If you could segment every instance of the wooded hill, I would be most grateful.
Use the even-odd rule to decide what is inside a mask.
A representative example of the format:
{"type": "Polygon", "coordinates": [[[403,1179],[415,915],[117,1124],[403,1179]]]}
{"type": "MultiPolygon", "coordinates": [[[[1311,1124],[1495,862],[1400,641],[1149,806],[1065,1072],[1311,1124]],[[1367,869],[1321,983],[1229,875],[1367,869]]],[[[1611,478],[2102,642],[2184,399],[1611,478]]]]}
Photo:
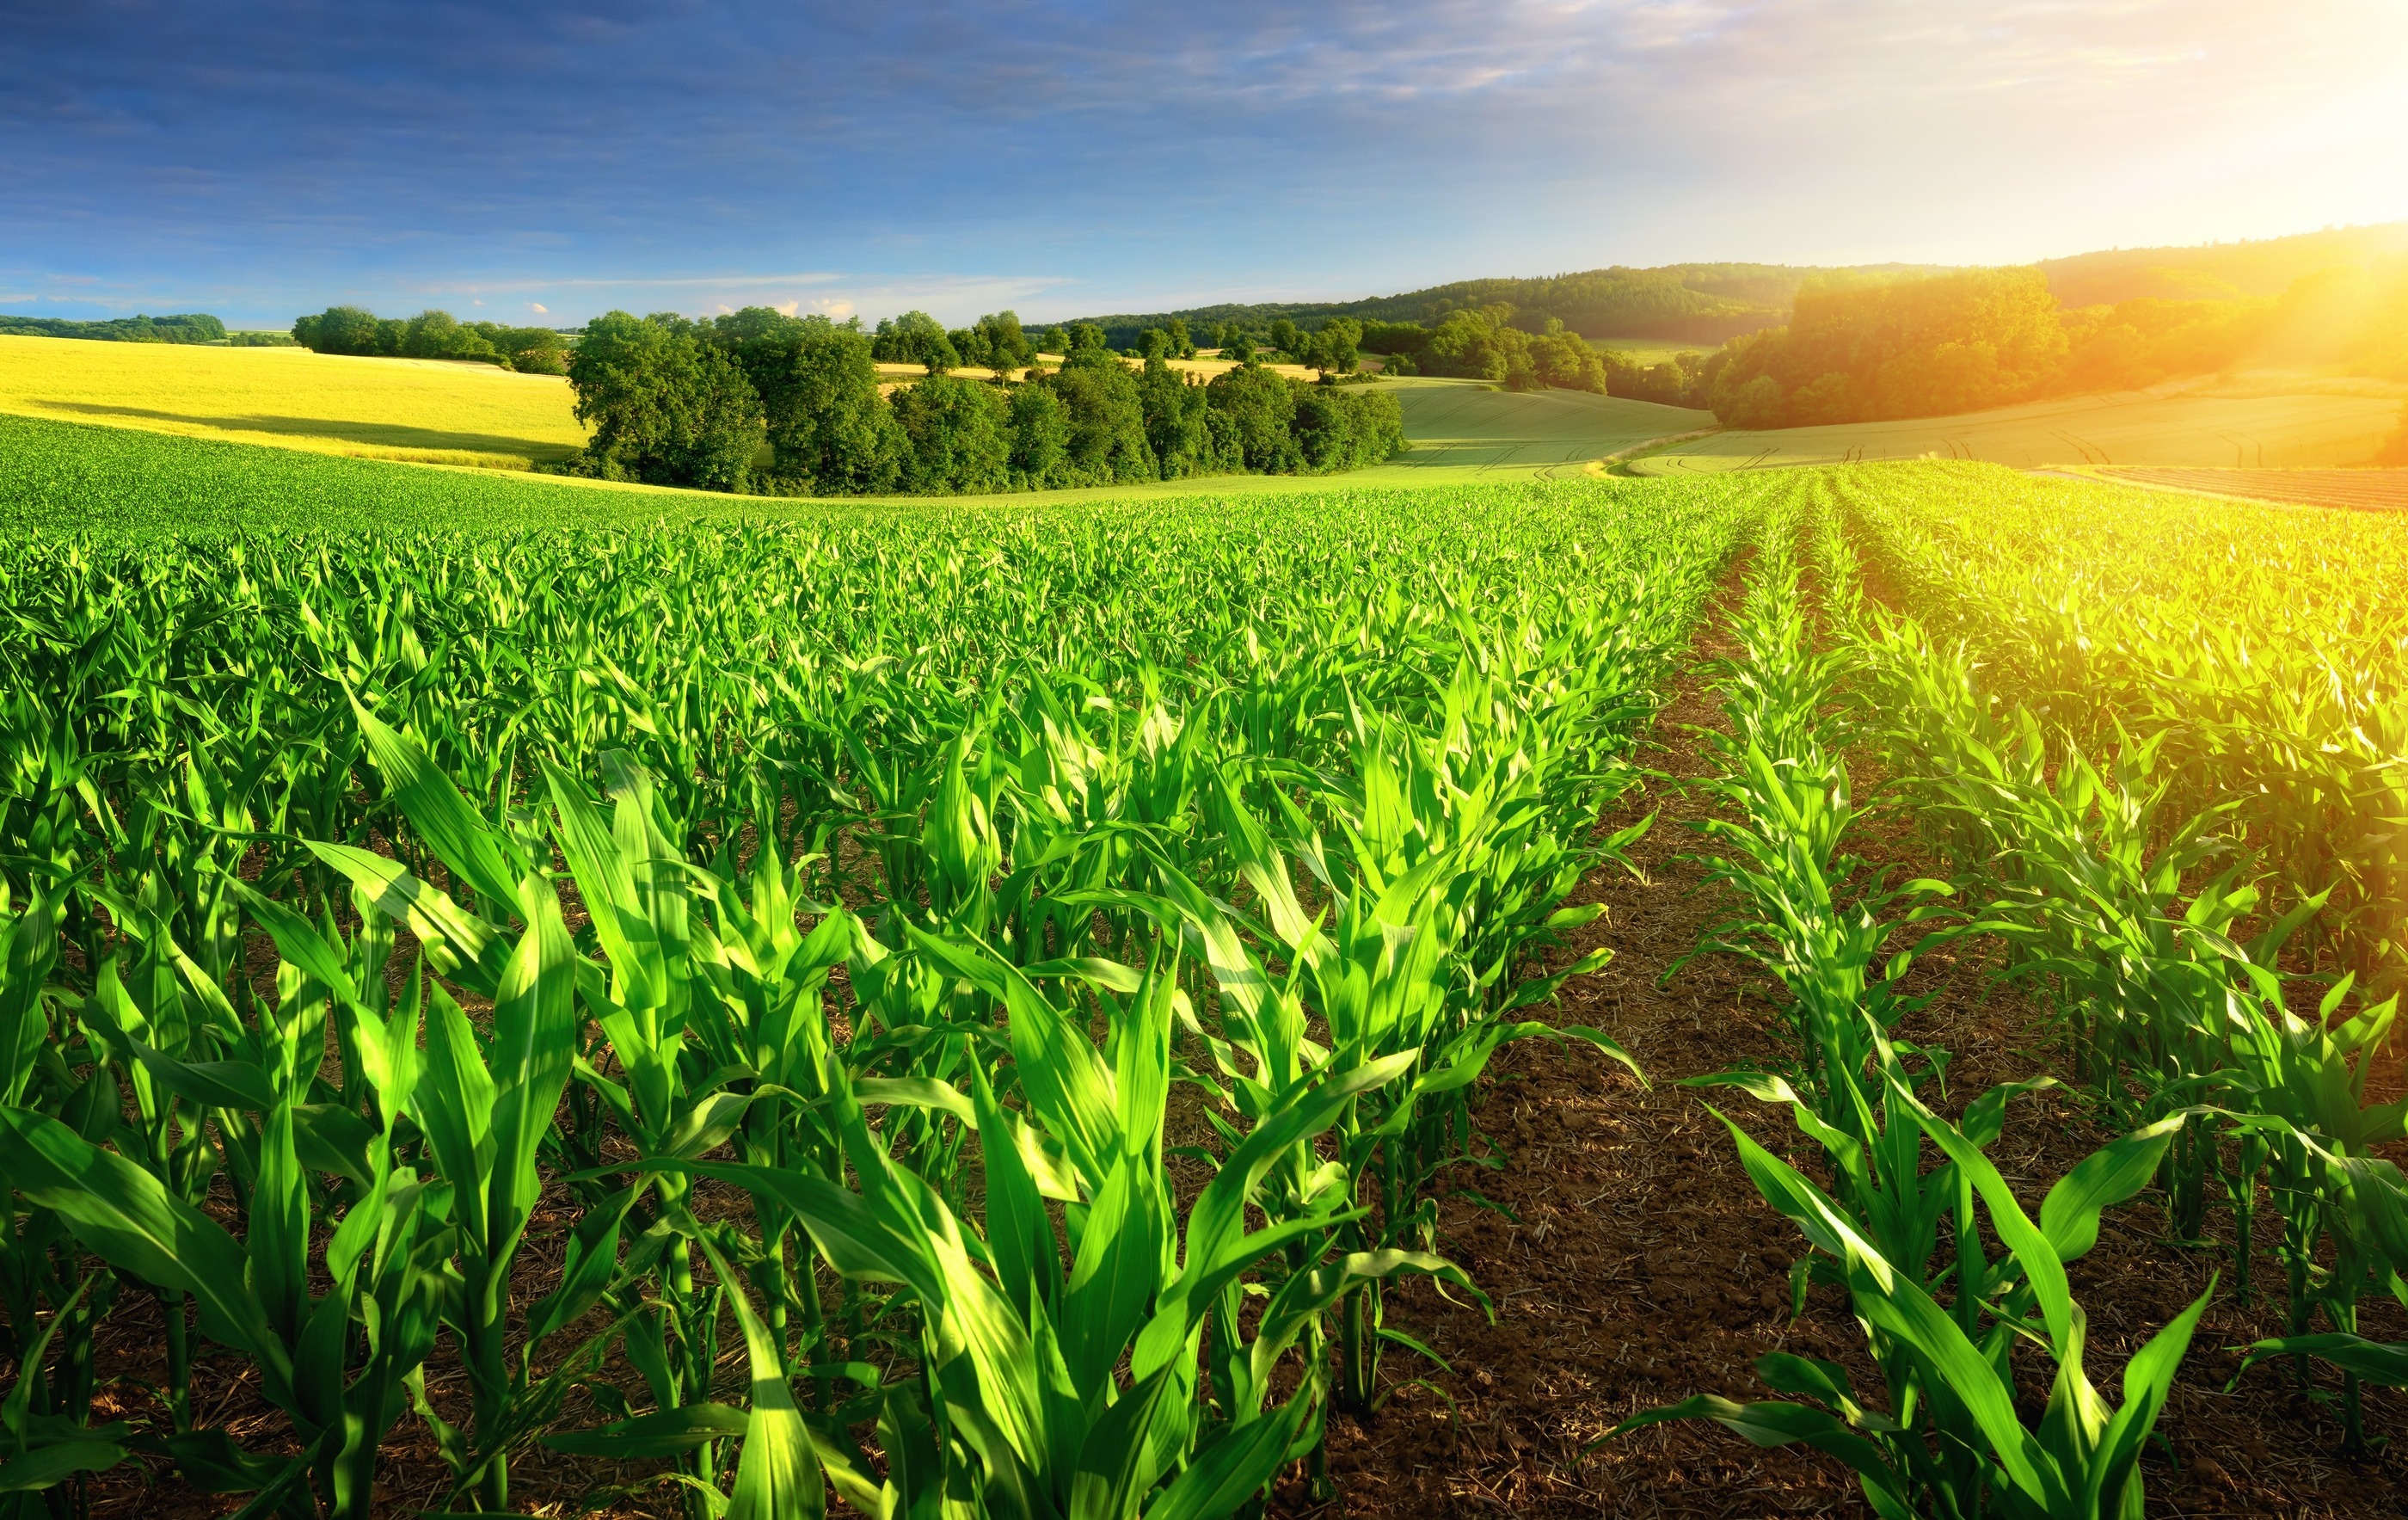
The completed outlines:
{"type": "MultiPolygon", "coordinates": [[[[1113,348],[1130,348],[1145,328],[1167,329],[1174,318],[1201,334],[1232,323],[1259,333],[1281,317],[1309,326],[1328,316],[1436,326],[1452,311],[1509,304],[1514,327],[1543,333],[1550,319],[1585,337],[1652,337],[1707,346],[1787,323],[1799,288],[1879,282],[1942,272],[1945,266],[1899,264],[1845,266],[1799,266],[1733,263],[1675,265],[1647,268],[1618,266],[1538,278],[1473,280],[1352,302],[1225,304],[1152,314],[1119,314],[1081,319],[1102,327],[1113,348]]],[[[2037,265],[2061,306],[2071,308],[2139,300],[2229,299],[2281,295],[2300,278],[2338,266],[2362,266],[2408,251],[2408,222],[2194,247],[2102,251],[2042,262],[2037,265]]]]}
{"type": "Polygon", "coordinates": [[[1885,265],[1847,270],[1748,264],[1690,264],[1641,269],[1620,266],[1540,278],[1469,280],[1389,296],[1330,303],[1225,304],[1158,314],[1119,314],[1082,319],[1102,328],[1113,347],[1127,347],[1146,328],[1166,329],[1174,318],[1199,333],[1234,323],[1260,333],[1281,318],[1307,325],[1334,315],[1379,323],[1413,323],[1435,327],[1451,312],[1505,304],[1513,307],[1515,326],[1543,332],[1549,318],[1584,337],[1646,337],[1710,345],[1784,322],[1799,286],[1813,277],[1843,273],[1870,277],[1926,272],[1926,266],[1885,265]]]}

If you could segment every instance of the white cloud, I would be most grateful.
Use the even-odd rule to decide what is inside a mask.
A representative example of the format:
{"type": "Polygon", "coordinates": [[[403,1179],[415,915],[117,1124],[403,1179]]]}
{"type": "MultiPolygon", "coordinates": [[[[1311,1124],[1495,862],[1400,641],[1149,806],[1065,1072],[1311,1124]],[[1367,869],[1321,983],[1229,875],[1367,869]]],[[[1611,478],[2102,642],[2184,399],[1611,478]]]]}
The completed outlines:
{"type": "Polygon", "coordinates": [[[532,311],[539,315],[549,315],[549,308],[541,303],[530,302],[529,305],[532,311]]]}

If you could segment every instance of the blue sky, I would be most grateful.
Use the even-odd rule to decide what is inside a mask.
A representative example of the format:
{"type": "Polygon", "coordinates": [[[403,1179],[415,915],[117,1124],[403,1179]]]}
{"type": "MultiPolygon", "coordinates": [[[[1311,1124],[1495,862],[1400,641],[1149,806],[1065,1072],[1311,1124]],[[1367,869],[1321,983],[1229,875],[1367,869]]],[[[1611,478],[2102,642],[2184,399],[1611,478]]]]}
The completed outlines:
{"type": "Polygon", "coordinates": [[[1559,0],[1555,3],[1112,4],[159,4],[145,0],[0,0],[0,310],[78,317],[197,308],[264,327],[335,302],[566,324],[611,307],[707,312],[752,302],[873,317],[917,305],[954,322],[1009,305],[1034,320],[1231,300],[1374,294],[1459,278],[1688,260],[2011,262],[2107,246],[2207,241],[2408,216],[2408,5],[2399,0],[1559,0]]]}

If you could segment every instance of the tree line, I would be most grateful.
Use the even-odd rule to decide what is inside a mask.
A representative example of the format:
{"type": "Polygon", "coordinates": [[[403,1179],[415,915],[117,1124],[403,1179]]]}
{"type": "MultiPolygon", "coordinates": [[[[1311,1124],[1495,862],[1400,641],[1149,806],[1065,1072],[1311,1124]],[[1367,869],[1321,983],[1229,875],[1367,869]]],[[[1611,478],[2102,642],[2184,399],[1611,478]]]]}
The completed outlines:
{"type": "Polygon", "coordinates": [[[574,461],[544,467],[613,480],[781,495],[961,494],[1127,483],[1225,473],[1331,473],[1383,462],[1404,449],[1401,413],[1393,395],[1295,380],[1251,362],[1210,380],[1170,368],[1168,352],[1148,353],[1139,368],[1105,346],[1100,329],[1061,332],[1061,364],[1048,370],[1010,311],[950,333],[916,312],[865,332],[860,323],[752,308],[711,320],[612,311],[589,323],[575,341],[566,369],[593,441],[574,461]],[[887,392],[879,363],[920,363],[925,376],[887,392]],[[995,378],[980,380],[948,374],[966,351],[985,355],[995,378]]]}
{"type": "Polygon", "coordinates": [[[0,314],[0,335],[45,337],[93,340],[240,346],[254,346],[269,335],[230,334],[219,318],[203,312],[156,316],[139,314],[130,318],[81,321],[0,314]]]}
{"type": "Polygon", "coordinates": [[[296,320],[291,332],[295,342],[324,354],[457,360],[490,364],[524,373],[566,375],[567,343],[560,332],[544,327],[515,327],[486,322],[463,323],[447,311],[428,308],[408,319],[380,318],[359,307],[339,306],[296,320]]]}

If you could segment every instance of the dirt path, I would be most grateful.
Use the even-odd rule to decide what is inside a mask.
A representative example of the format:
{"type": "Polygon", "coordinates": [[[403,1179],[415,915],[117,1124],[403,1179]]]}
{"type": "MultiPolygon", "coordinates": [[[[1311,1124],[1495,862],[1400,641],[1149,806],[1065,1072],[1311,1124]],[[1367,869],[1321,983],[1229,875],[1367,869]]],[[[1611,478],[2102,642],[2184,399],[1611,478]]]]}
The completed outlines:
{"type": "MultiPolygon", "coordinates": [[[[1406,1386],[1366,1426],[1334,1418],[1330,1447],[1342,1495],[1328,1513],[1354,1515],[1760,1515],[1870,1513],[1841,1464],[1798,1448],[1765,1451],[1706,1421],[1656,1427],[1583,1455],[1584,1447],[1631,1412],[1706,1392],[1742,1399],[1768,1397],[1752,1363],[1778,1349],[1843,1362],[1870,1403],[1883,1401],[1844,1294],[1818,1287],[1800,1320],[1789,1320],[1786,1273],[1804,1242],[1756,1193],[1705,1098],[1814,1175],[1816,1152],[1788,1124],[1740,1094],[1701,1095],[1680,1079],[1781,1060],[1784,1047],[1763,976],[1730,956],[1708,956],[1666,975],[1733,906],[1689,859],[1712,799],[1685,785],[1712,772],[1691,726],[1720,726],[1720,715],[1694,664],[1655,728],[1651,764],[1667,773],[1606,821],[1615,827],[1656,810],[1656,826],[1632,853],[1646,880],[1601,872],[1575,896],[1610,906],[1577,946],[1612,945],[1616,960],[1567,993],[1559,1022],[1593,1024],[1620,1039],[1650,1076],[1645,1089],[1596,1052],[1527,1041],[1501,1056],[1477,1113],[1507,1154],[1500,1170],[1462,1172],[1458,1182],[1513,1212],[1510,1219],[1459,1196],[1443,1202],[1440,1250],[1467,1267],[1497,1305],[1497,1323],[1417,1283],[1391,1298],[1388,1321],[1447,1358],[1451,1373],[1392,1349],[1388,1381],[1427,1376],[1452,1401],[1406,1386]]],[[[2338,1413],[2270,1368],[2226,1394],[2240,1357],[2228,1349],[2284,1329],[2263,1289],[2282,1281],[2269,1257],[2255,1311],[2240,1311],[2226,1284],[2202,1323],[2145,1466],[2152,1515],[2346,1516],[2403,1513],[2408,1468],[2396,1455],[2342,1462],[2338,1413]]],[[[2198,1295],[2229,1256],[2165,1240],[2165,1215],[2147,1197],[2108,1216],[2100,1247],[2071,1269],[2076,1297],[2090,1318],[2090,1379],[2118,1403],[2122,1361],[2198,1295]]],[[[1997,1083],[2052,1069],[2042,1009],[1993,982],[1972,945],[1918,962],[1911,983],[1940,994],[1907,1027],[1914,1040],[1950,1050],[1949,1108],[1997,1083]]],[[[2061,1090],[2018,1099],[1992,1155],[2035,1212],[2047,1185],[2109,1138],[2076,1095],[2061,1090]]],[[[1877,817],[1852,847],[1873,860],[1931,870],[1909,827],[1877,817]]],[[[2368,1389],[2369,1431],[2408,1432],[2408,1399],[2368,1389]]],[[[1697,647],[1700,661],[1729,652],[1721,630],[1738,592],[1734,577],[1697,647]]],[[[2408,1337],[2408,1317],[2386,1303],[2369,1307],[2364,1334],[2408,1337]]],[[[2048,1389],[2028,1376],[2022,1412],[2036,1420],[2048,1389]]],[[[2229,1215],[2217,1209],[2210,1228],[2229,1236],[2229,1215]]],[[[1857,767],[1860,803],[1875,786],[1857,767]]]]}

